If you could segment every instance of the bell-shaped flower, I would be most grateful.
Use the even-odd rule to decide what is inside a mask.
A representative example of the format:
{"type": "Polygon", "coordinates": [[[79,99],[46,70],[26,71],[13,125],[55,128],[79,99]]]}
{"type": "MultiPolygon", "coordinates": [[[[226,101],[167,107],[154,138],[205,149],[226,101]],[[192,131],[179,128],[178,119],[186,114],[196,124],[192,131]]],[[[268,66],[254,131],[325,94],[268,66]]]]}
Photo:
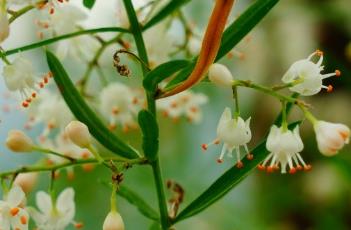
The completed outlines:
{"type": "Polygon", "coordinates": [[[116,211],[110,211],[108,215],[106,217],[103,224],[103,230],[124,230],[125,228],[123,220],[120,214],[116,211]]]}
{"type": "Polygon", "coordinates": [[[266,158],[262,164],[257,167],[262,170],[268,165],[267,170],[268,172],[272,172],[276,169],[281,168],[281,173],[286,173],[287,165],[289,168],[289,173],[293,174],[298,170],[302,170],[303,168],[307,171],[312,167],[306,164],[299,153],[303,150],[304,146],[299,133],[299,126],[295,127],[293,131],[289,130],[284,130],[284,128],[273,125],[268,136],[266,144],[266,148],[270,153],[266,158]],[[270,164],[267,163],[270,161],[270,164]]]}
{"type": "Polygon", "coordinates": [[[6,146],[11,150],[15,152],[30,152],[33,150],[34,144],[30,137],[29,138],[26,134],[19,130],[10,130],[8,134],[8,136],[6,140],[6,146]]]}
{"type": "Polygon", "coordinates": [[[334,76],[340,76],[340,71],[336,69],[335,73],[321,74],[324,68],[322,65],[323,59],[323,53],[320,51],[316,51],[310,55],[307,59],[304,59],[294,62],[285,74],[281,80],[285,83],[290,83],[295,84],[289,88],[291,91],[296,92],[302,95],[306,96],[310,96],[316,94],[321,91],[322,88],[327,89],[329,93],[332,89],[332,85],[324,86],[322,80],[334,76]],[[314,55],[316,55],[320,57],[317,63],[312,62],[311,60],[314,55]],[[293,83],[296,82],[296,84],[293,83]]]}
{"type": "Polygon", "coordinates": [[[212,82],[217,85],[221,86],[225,86],[230,87],[233,85],[233,77],[231,73],[227,67],[221,64],[219,64],[215,63],[210,66],[208,76],[211,82],[212,82]]]}
{"type": "Polygon", "coordinates": [[[336,154],[344,145],[349,143],[350,134],[350,130],[346,125],[337,123],[333,123],[319,120],[314,124],[314,128],[316,135],[317,142],[319,150],[323,155],[328,156],[332,156],[336,154]]]}
{"type": "Polygon", "coordinates": [[[24,202],[25,204],[26,199],[25,194],[21,188],[21,187],[14,185],[8,193],[4,195],[4,199],[0,201],[0,229],[7,230],[28,230],[29,216],[27,212],[23,207],[24,202]]]}
{"type": "Polygon", "coordinates": [[[28,208],[29,212],[31,216],[35,222],[38,229],[43,230],[63,230],[67,228],[70,224],[77,225],[77,223],[73,221],[75,214],[74,189],[68,188],[60,193],[55,202],[53,202],[51,196],[45,192],[39,191],[36,195],[36,203],[38,207],[39,211],[33,208],[28,208]]]}
{"type": "Polygon", "coordinates": [[[251,140],[252,134],[251,136],[250,123],[250,118],[245,121],[240,117],[232,118],[231,110],[227,107],[224,111],[219,121],[217,128],[217,137],[214,141],[209,144],[203,144],[202,147],[205,150],[207,150],[208,146],[212,144],[219,144],[220,142],[224,142],[221,153],[217,161],[222,164],[225,153],[232,157],[232,152],[235,148],[236,151],[237,165],[240,169],[243,165],[241,161],[240,146],[244,146],[247,156],[251,160],[253,156],[249,152],[247,147],[247,143],[251,140]]]}

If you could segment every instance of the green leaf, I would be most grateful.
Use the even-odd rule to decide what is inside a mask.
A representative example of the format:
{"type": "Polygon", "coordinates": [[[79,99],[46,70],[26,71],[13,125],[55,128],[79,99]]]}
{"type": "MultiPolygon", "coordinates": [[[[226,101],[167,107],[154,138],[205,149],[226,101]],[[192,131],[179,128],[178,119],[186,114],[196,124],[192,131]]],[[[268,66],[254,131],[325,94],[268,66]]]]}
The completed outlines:
{"type": "Polygon", "coordinates": [[[96,0],[83,0],[83,3],[86,8],[91,9],[92,9],[93,5],[94,7],[95,1],[96,0]]]}
{"type": "Polygon", "coordinates": [[[159,222],[154,222],[150,225],[149,230],[162,230],[161,226],[159,222]]]}
{"type": "MultiPolygon", "coordinates": [[[[189,205],[178,215],[174,221],[175,222],[188,218],[202,211],[217,201],[230,191],[244,179],[252,170],[256,168],[258,164],[264,160],[269,153],[265,148],[266,142],[264,141],[251,151],[254,156],[254,160],[249,160],[246,158],[241,159],[245,167],[238,169],[235,165],[227,171],[221,176],[205,191],[189,205]]],[[[300,121],[289,124],[289,130],[294,128],[302,122],[300,121]]]]}
{"type": "Polygon", "coordinates": [[[146,30],[164,19],[165,18],[174,12],[186,3],[190,2],[190,0],[172,0],[164,7],[154,16],[144,25],[143,30],[146,30]]]}
{"type": "Polygon", "coordinates": [[[131,204],[137,207],[138,209],[144,216],[153,220],[159,220],[159,216],[157,212],[151,207],[137,194],[135,192],[124,186],[120,186],[119,191],[118,190],[117,194],[124,198],[131,204]]]}
{"type": "MultiPolygon", "coordinates": [[[[216,58],[216,62],[225,55],[229,52],[250,32],[267,14],[276,4],[280,0],[256,0],[252,5],[224,31],[221,42],[221,45],[216,58]]],[[[171,81],[169,83],[165,88],[171,88],[177,84],[183,81],[189,76],[193,69],[195,65],[197,57],[195,58],[189,66],[182,71],[171,81]]]]}
{"type": "Polygon", "coordinates": [[[139,157],[135,150],[131,147],[122,141],[114,134],[110,131],[90,108],[85,102],[79,93],[70,79],[67,73],[62,65],[55,55],[49,51],[46,52],[47,57],[47,61],[50,69],[53,73],[54,79],[62,95],[68,106],[77,119],[84,123],[88,126],[90,132],[101,144],[114,153],[119,155],[130,159],[139,157]]]}
{"type": "Polygon", "coordinates": [[[190,62],[186,60],[173,60],[162,64],[158,66],[147,74],[143,82],[143,85],[145,89],[151,92],[155,92],[157,90],[157,86],[160,82],[169,77],[181,69],[187,66],[190,62]]]}
{"type": "Polygon", "coordinates": [[[145,155],[147,159],[152,162],[156,160],[159,146],[159,132],[157,122],[153,114],[146,110],[143,110],[139,112],[138,116],[138,120],[143,136],[143,142],[142,147],[145,155]]]}

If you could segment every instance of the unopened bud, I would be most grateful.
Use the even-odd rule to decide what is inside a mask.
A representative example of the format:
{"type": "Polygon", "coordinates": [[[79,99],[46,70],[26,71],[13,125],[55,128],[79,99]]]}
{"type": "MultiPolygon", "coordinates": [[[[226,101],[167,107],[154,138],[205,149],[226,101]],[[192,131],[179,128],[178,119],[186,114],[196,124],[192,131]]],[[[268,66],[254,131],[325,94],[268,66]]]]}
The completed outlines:
{"type": "Polygon", "coordinates": [[[31,152],[33,149],[34,145],[32,141],[26,134],[19,130],[10,130],[8,134],[8,136],[6,140],[6,144],[9,149],[15,152],[31,152]]]}
{"type": "Polygon", "coordinates": [[[123,230],[125,229],[123,220],[121,216],[118,212],[114,211],[110,211],[106,218],[105,219],[103,225],[103,230],[123,230]]]}
{"type": "Polygon", "coordinates": [[[9,21],[7,17],[7,13],[5,7],[1,5],[6,3],[0,3],[0,43],[6,39],[9,35],[9,21]]]}
{"type": "Polygon", "coordinates": [[[32,191],[37,182],[38,177],[38,173],[34,172],[31,172],[27,173],[20,173],[16,178],[14,182],[14,185],[16,185],[20,186],[25,193],[28,193],[32,191]]]}
{"type": "Polygon", "coordinates": [[[222,86],[226,86],[231,87],[233,83],[233,77],[231,73],[227,67],[221,64],[219,64],[215,63],[210,66],[208,75],[211,82],[212,82],[217,85],[222,86]]]}
{"type": "Polygon", "coordinates": [[[88,128],[84,123],[77,121],[72,121],[66,126],[65,131],[65,132],[72,142],[78,146],[82,148],[86,148],[90,146],[91,142],[91,137],[88,128]]]}

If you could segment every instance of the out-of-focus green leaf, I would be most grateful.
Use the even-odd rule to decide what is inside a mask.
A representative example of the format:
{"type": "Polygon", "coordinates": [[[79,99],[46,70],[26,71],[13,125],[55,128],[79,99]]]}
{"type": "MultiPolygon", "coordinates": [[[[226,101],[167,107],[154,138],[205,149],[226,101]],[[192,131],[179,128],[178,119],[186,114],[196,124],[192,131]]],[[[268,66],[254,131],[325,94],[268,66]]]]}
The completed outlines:
{"type": "Polygon", "coordinates": [[[119,191],[118,190],[117,194],[124,198],[131,204],[132,204],[138,208],[138,209],[144,216],[153,220],[159,220],[159,216],[157,212],[151,207],[137,194],[135,192],[124,186],[120,186],[119,191]]]}
{"type": "MultiPolygon", "coordinates": [[[[250,32],[267,14],[276,4],[280,0],[256,0],[250,7],[225,30],[222,37],[220,49],[219,50],[215,61],[217,61],[229,52],[250,32]]],[[[186,79],[192,71],[196,62],[195,58],[192,63],[182,71],[171,81],[169,83],[165,88],[171,88],[175,85],[178,84],[186,79]]]]}
{"type": "MultiPolygon", "coordinates": [[[[269,153],[265,146],[266,142],[264,141],[252,150],[251,152],[254,156],[254,159],[250,160],[246,158],[242,159],[244,167],[240,169],[234,166],[227,171],[221,176],[205,191],[189,205],[178,215],[174,221],[175,222],[185,219],[194,215],[202,211],[214,203],[221,198],[230,191],[249,174],[249,172],[256,168],[259,163],[262,162],[269,153]]],[[[302,122],[300,121],[289,124],[289,130],[294,128],[302,122]]]]}
{"type": "Polygon", "coordinates": [[[165,18],[174,12],[179,8],[186,3],[190,2],[190,0],[172,0],[164,7],[154,16],[144,25],[143,30],[146,30],[164,19],[165,18]]]}
{"type": "Polygon", "coordinates": [[[94,7],[95,1],[96,0],[83,0],[83,2],[84,6],[88,8],[88,9],[92,9],[93,5],[94,7]]]}
{"type": "Polygon", "coordinates": [[[150,225],[149,230],[162,230],[161,226],[159,222],[154,222],[150,225]]]}
{"type": "Polygon", "coordinates": [[[144,151],[144,153],[146,157],[149,161],[153,161],[157,159],[157,155],[159,146],[159,132],[157,122],[153,114],[146,110],[143,110],[139,112],[138,116],[138,120],[143,136],[143,142],[142,147],[144,151]]]}
{"type": "Polygon", "coordinates": [[[143,82],[143,85],[145,89],[151,92],[155,92],[157,88],[158,83],[169,77],[181,69],[185,67],[189,64],[189,61],[185,60],[173,60],[162,64],[158,66],[147,74],[143,82]]]}
{"type": "Polygon", "coordinates": [[[139,157],[133,148],[126,144],[110,131],[90,108],[85,102],[79,93],[70,79],[67,73],[62,65],[55,55],[49,51],[46,52],[47,60],[48,64],[53,74],[56,83],[62,95],[68,106],[77,119],[84,123],[88,126],[90,132],[101,144],[114,153],[119,155],[130,159],[139,157]]]}

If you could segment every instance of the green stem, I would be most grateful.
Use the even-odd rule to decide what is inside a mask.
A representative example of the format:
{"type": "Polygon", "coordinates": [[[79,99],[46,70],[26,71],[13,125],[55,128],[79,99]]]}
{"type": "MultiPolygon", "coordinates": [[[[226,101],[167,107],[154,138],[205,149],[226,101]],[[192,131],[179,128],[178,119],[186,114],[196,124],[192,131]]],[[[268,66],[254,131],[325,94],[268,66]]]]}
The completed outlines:
{"type": "Polygon", "coordinates": [[[237,87],[235,86],[232,87],[233,97],[235,102],[235,106],[234,117],[237,118],[240,116],[240,110],[239,105],[238,94],[237,87]]]}
{"type": "Polygon", "coordinates": [[[118,185],[117,184],[114,180],[113,182],[112,187],[111,200],[110,198],[111,205],[110,203],[111,207],[111,211],[114,212],[118,211],[117,210],[117,208],[116,201],[117,201],[116,197],[118,185]]]}
{"type": "Polygon", "coordinates": [[[314,117],[312,113],[308,111],[308,110],[304,105],[300,104],[298,105],[299,107],[303,112],[305,116],[312,124],[313,125],[315,125],[318,121],[318,119],[314,117]]]}
{"type": "MultiPolygon", "coordinates": [[[[69,167],[87,164],[99,164],[98,160],[93,158],[91,159],[78,159],[73,162],[67,162],[59,164],[53,165],[49,165],[27,166],[14,170],[4,172],[0,173],[0,178],[1,178],[12,175],[21,173],[34,172],[41,172],[57,170],[64,168],[69,167]]],[[[115,157],[111,158],[104,158],[104,162],[110,162],[111,160],[115,162],[121,162],[130,165],[140,164],[140,165],[148,163],[146,162],[148,161],[144,158],[140,158],[131,160],[122,159],[124,158],[115,157]]]]}
{"type": "Polygon", "coordinates": [[[82,35],[99,33],[106,32],[115,32],[130,33],[130,31],[126,29],[118,27],[105,27],[101,28],[91,29],[79,31],[59,36],[49,39],[34,43],[20,47],[9,50],[3,53],[5,54],[3,55],[8,56],[16,53],[25,51],[51,44],[56,42],[74,37],[80,36],[82,35]]]}
{"type": "Polygon", "coordinates": [[[161,222],[162,229],[165,230],[169,229],[170,225],[171,225],[169,219],[166,201],[166,198],[164,190],[163,180],[160,166],[159,159],[157,159],[157,160],[151,163],[156,188],[157,192],[159,206],[161,222]]]}
{"type": "Polygon", "coordinates": [[[287,105],[286,107],[286,101],[282,101],[282,124],[283,130],[284,132],[288,130],[287,116],[286,109],[287,105]]]}
{"type": "Polygon", "coordinates": [[[54,155],[59,157],[64,158],[70,161],[74,161],[77,160],[69,156],[64,155],[49,149],[42,148],[38,146],[34,146],[33,149],[35,151],[37,151],[44,154],[49,154],[54,155]]]}

